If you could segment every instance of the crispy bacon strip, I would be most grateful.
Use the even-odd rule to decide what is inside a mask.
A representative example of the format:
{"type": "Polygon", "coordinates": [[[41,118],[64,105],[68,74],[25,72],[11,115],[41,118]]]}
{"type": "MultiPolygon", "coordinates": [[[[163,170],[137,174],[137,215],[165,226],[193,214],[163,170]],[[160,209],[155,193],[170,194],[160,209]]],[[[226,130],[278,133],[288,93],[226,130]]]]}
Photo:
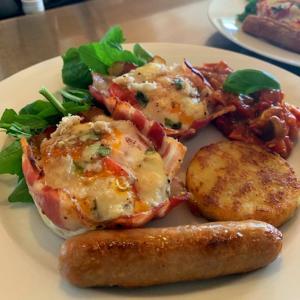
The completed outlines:
{"type": "Polygon", "coordinates": [[[76,231],[82,226],[82,222],[79,211],[78,211],[68,195],[61,190],[57,190],[45,184],[42,172],[36,165],[31,148],[26,139],[22,137],[21,144],[23,152],[22,161],[22,167],[24,176],[30,193],[40,213],[46,215],[52,222],[54,224],[60,228],[70,230],[76,231]]]}

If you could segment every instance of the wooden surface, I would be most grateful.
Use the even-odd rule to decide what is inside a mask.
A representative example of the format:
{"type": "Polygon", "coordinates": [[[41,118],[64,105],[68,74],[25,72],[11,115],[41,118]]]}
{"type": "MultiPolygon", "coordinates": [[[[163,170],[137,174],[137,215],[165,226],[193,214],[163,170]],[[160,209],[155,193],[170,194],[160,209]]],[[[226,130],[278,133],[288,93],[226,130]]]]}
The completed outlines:
{"type": "Polygon", "coordinates": [[[26,16],[0,21],[0,80],[36,63],[64,53],[70,47],[74,47],[89,41],[98,40],[111,25],[117,24],[121,25],[129,42],[169,42],[198,44],[227,49],[257,57],[278,65],[300,76],[300,68],[294,67],[269,60],[235,45],[216,31],[209,21],[207,13],[210,0],[95,0],[51,10],[39,15],[26,16]]]}

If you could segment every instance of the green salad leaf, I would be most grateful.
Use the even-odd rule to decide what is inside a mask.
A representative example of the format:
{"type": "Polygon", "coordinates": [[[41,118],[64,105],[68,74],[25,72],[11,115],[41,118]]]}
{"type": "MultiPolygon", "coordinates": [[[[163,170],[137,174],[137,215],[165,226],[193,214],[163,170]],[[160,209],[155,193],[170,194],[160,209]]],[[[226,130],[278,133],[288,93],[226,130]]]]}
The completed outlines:
{"type": "Polygon", "coordinates": [[[147,63],[149,62],[153,59],[153,55],[145,49],[139,44],[135,44],[133,48],[133,51],[136,56],[142,61],[143,61],[145,65],[147,63]]]}
{"type": "Polygon", "coordinates": [[[230,74],[226,79],[224,83],[223,88],[226,92],[231,92],[231,93],[248,95],[252,93],[266,89],[272,89],[279,90],[280,86],[279,82],[270,74],[266,72],[258,70],[248,69],[239,70],[230,74]]]}
{"type": "Polygon", "coordinates": [[[92,82],[92,76],[90,71],[87,65],[81,60],[80,55],[78,49],[74,48],[70,48],[62,57],[63,59],[62,78],[64,83],[69,86],[73,87],[82,88],[87,88],[92,82]]]}
{"type": "Polygon", "coordinates": [[[8,201],[12,203],[19,202],[25,203],[29,203],[33,202],[33,200],[30,194],[29,195],[28,187],[24,178],[23,176],[19,181],[13,192],[12,192],[8,198],[8,201]]]}
{"type": "Polygon", "coordinates": [[[10,174],[15,175],[22,176],[22,167],[21,163],[22,157],[22,151],[21,146],[19,141],[14,141],[0,152],[0,174],[10,174]]]}
{"type": "MultiPolygon", "coordinates": [[[[83,45],[78,48],[70,48],[62,57],[63,61],[62,76],[63,81],[67,86],[60,91],[62,97],[62,101],[47,89],[42,87],[39,92],[46,100],[37,100],[23,107],[18,113],[12,109],[6,109],[3,113],[0,119],[0,128],[7,132],[5,133],[14,137],[14,141],[0,152],[0,174],[10,174],[19,176],[18,185],[9,197],[9,202],[32,202],[22,171],[22,151],[19,139],[22,137],[28,138],[41,132],[48,127],[57,124],[64,115],[75,114],[89,110],[92,104],[92,97],[87,89],[92,82],[92,71],[107,75],[110,67],[116,63],[121,62],[131,63],[137,66],[141,66],[152,60],[153,56],[140,45],[136,43],[133,48],[133,52],[123,49],[122,44],[125,40],[122,30],[118,25],[110,28],[100,41],[83,45]]],[[[105,146],[101,146],[98,152],[100,156],[106,156],[110,154],[111,149],[105,146]]],[[[148,101],[144,94],[139,94],[137,98],[143,106],[147,105],[148,101]]]]}
{"type": "Polygon", "coordinates": [[[244,12],[238,15],[237,18],[240,22],[243,22],[246,18],[247,16],[251,14],[255,15],[257,12],[257,4],[258,0],[247,0],[248,3],[247,4],[245,7],[244,12]]]}
{"type": "Polygon", "coordinates": [[[83,104],[84,102],[88,102],[91,103],[92,99],[92,97],[88,91],[84,89],[79,89],[69,88],[67,87],[63,89],[60,92],[66,102],[70,101],[83,104]]]}
{"type": "Polygon", "coordinates": [[[153,56],[140,45],[136,43],[133,48],[133,52],[123,49],[122,44],[125,40],[122,30],[119,26],[112,26],[107,32],[100,41],[86,44],[81,46],[77,49],[73,48],[68,50],[66,54],[63,57],[64,65],[62,71],[63,82],[69,86],[79,88],[87,88],[92,82],[91,71],[96,72],[104,75],[108,75],[108,70],[114,63],[123,62],[131,63],[137,66],[142,66],[151,60],[153,56]]]}
{"type": "Polygon", "coordinates": [[[0,120],[0,128],[4,129],[8,135],[18,138],[24,137],[28,138],[33,135],[37,134],[49,126],[57,124],[63,115],[76,114],[89,109],[91,105],[91,97],[88,91],[72,89],[68,96],[73,95],[72,98],[73,101],[65,100],[63,102],[59,101],[56,97],[45,88],[41,88],[41,92],[48,101],[39,100],[27,105],[20,110],[19,114],[12,109],[6,109],[3,113],[0,120]],[[75,94],[77,102],[74,101],[75,94]]]}

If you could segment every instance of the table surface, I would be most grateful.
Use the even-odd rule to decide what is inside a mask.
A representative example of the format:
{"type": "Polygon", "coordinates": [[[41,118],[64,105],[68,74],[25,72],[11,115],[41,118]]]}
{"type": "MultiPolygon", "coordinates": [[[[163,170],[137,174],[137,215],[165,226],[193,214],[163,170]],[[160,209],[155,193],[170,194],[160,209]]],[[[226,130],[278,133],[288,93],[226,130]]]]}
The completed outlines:
{"type": "Polygon", "coordinates": [[[209,20],[207,14],[209,0],[94,0],[47,11],[47,12],[37,15],[26,16],[0,21],[0,80],[5,78],[25,68],[42,61],[64,53],[68,48],[77,46],[88,41],[98,40],[109,27],[118,23],[123,29],[128,42],[165,42],[188,43],[216,47],[235,51],[263,59],[288,70],[300,76],[300,68],[290,66],[270,60],[240,47],[228,40],[218,33],[209,20]]]}

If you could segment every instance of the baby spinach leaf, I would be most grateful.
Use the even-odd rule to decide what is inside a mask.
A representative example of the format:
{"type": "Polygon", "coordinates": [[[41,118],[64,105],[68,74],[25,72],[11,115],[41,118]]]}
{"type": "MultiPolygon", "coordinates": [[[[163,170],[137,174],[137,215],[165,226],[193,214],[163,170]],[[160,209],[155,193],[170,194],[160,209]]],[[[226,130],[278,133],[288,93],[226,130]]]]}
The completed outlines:
{"type": "Polygon", "coordinates": [[[92,97],[88,90],[83,89],[79,89],[69,88],[67,87],[63,89],[60,92],[66,102],[70,101],[81,104],[85,102],[90,102],[92,101],[92,97]]]}
{"type": "Polygon", "coordinates": [[[45,97],[57,110],[59,112],[64,116],[68,115],[67,114],[67,112],[60,101],[46,88],[44,87],[40,89],[39,93],[45,97]]]}
{"type": "Polygon", "coordinates": [[[91,106],[90,103],[76,104],[78,103],[70,102],[65,102],[64,101],[63,106],[68,114],[77,114],[81,112],[89,110],[90,106],[91,106]]]}
{"type": "Polygon", "coordinates": [[[74,48],[70,48],[62,57],[63,58],[63,62],[62,77],[63,81],[66,85],[78,88],[87,88],[92,82],[92,76],[88,66],[83,62],[80,56],[78,49],[74,48]]]}
{"type": "Polygon", "coordinates": [[[22,177],[20,181],[18,183],[14,190],[10,195],[8,198],[8,201],[12,203],[18,202],[29,203],[33,202],[33,200],[30,194],[29,193],[27,185],[25,179],[22,177]]]}
{"type": "Polygon", "coordinates": [[[144,62],[144,64],[145,64],[149,62],[153,59],[153,55],[145,49],[139,44],[135,44],[133,48],[133,52],[138,58],[144,62]]]}
{"type": "MultiPolygon", "coordinates": [[[[19,112],[20,115],[26,114],[37,115],[41,114],[44,111],[46,111],[53,107],[52,104],[47,101],[39,100],[37,100],[29,104],[22,108],[19,112]]],[[[56,110],[55,111],[57,114],[56,110]]]]}
{"type": "Polygon", "coordinates": [[[17,115],[17,113],[12,109],[5,109],[1,117],[0,122],[3,123],[12,123],[15,119],[17,115]]]}
{"type": "Polygon", "coordinates": [[[273,89],[280,90],[280,85],[276,79],[270,74],[266,72],[258,70],[248,69],[243,70],[239,70],[230,74],[226,79],[224,83],[223,88],[226,92],[231,92],[231,93],[248,95],[252,93],[266,89],[273,89]]]}
{"type": "Polygon", "coordinates": [[[78,88],[85,88],[92,83],[92,78],[91,71],[106,75],[108,74],[108,68],[117,62],[128,62],[140,66],[152,59],[152,55],[139,45],[135,45],[133,52],[123,49],[122,44],[125,40],[122,30],[119,26],[113,26],[108,31],[100,41],[87,44],[81,46],[77,49],[73,48],[69,49],[65,55],[63,56],[64,64],[62,72],[63,82],[67,85],[78,88]]]}
{"type": "Polygon", "coordinates": [[[121,45],[124,41],[125,43],[125,38],[124,38],[122,29],[118,26],[113,26],[107,31],[100,41],[100,43],[108,43],[115,47],[120,49],[121,51],[122,49],[122,47],[120,47],[120,43],[121,45]]]}
{"type": "Polygon", "coordinates": [[[22,176],[22,168],[21,164],[22,160],[22,151],[21,146],[19,141],[14,141],[0,152],[0,174],[11,174],[15,175],[22,176]]]}
{"type": "Polygon", "coordinates": [[[107,65],[102,62],[101,55],[98,43],[93,43],[89,44],[83,45],[79,47],[78,52],[79,52],[81,61],[90,69],[95,72],[102,74],[108,74],[107,69],[107,65]]]}

